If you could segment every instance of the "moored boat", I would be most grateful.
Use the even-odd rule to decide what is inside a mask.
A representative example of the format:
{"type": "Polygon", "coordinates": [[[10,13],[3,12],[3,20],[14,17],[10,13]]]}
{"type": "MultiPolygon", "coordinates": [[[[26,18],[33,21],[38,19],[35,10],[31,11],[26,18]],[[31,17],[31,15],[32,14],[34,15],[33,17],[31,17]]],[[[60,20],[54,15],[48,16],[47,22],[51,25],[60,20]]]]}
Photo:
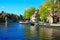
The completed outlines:
{"type": "Polygon", "coordinates": [[[18,23],[22,24],[26,24],[31,23],[27,20],[25,21],[21,21],[18,23]]]}
{"type": "Polygon", "coordinates": [[[30,22],[20,22],[18,23],[24,24],[28,24],[30,22]]]}

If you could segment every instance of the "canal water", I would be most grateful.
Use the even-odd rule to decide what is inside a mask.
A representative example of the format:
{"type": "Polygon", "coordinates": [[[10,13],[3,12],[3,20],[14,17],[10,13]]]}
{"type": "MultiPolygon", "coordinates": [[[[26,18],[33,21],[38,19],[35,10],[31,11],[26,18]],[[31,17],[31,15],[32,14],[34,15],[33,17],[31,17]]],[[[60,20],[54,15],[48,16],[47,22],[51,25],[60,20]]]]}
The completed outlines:
{"type": "Polygon", "coordinates": [[[13,23],[8,23],[10,24],[5,25],[7,24],[0,24],[0,40],[60,40],[60,27],[53,27],[41,26],[34,26],[29,24],[25,24],[13,23]]]}

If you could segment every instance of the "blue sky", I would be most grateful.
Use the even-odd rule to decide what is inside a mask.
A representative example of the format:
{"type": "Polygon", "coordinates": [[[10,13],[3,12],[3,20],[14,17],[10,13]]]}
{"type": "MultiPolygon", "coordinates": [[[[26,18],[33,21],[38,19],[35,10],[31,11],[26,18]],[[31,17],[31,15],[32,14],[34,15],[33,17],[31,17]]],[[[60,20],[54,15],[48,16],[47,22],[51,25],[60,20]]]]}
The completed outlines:
{"type": "Polygon", "coordinates": [[[24,15],[23,14],[25,9],[30,8],[28,7],[32,6],[36,8],[37,8],[45,1],[43,0],[0,0],[0,13],[2,10],[9,13],[20,14],[24,15]]]}

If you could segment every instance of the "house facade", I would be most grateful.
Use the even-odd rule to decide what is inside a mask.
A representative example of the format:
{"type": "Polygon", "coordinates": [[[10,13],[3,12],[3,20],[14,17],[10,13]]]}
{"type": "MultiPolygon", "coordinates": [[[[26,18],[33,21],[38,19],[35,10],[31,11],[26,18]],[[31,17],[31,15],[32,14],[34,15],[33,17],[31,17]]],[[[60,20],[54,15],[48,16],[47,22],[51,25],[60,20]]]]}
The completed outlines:
{"type": "Polygon", "coordinates": [[[59,12],[60,7],[59,4],[60,6],[60,1],[58,0],[51,0],[51,3],[52,1],[54,5],[57,5],[55,7],[50,9],[49,12],[50,10],[48,18],[50,24],[51,23],[58,23],[60,20],[60,10],[59,12]],[[51,10],[52,10],[52,11],[51,12],[51,10]]]}
{"type": "Polygon", "coordinates": [[[37,18],[36,18],[38,11],[36,9],[34,13],[30,18],[30,22],[36,23],[37,18]]]}

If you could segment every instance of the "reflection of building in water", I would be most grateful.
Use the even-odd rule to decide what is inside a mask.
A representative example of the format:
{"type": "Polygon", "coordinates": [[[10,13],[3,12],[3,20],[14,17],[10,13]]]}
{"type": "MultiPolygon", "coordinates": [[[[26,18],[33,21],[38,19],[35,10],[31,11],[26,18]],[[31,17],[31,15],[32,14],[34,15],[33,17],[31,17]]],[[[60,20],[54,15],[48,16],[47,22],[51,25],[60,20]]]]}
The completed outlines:
{"type": "Polygon", "coordinates": [[[40,29],[40,36],[41,40],[43,39],[46,40],[50,40],[53,32],[53,29],[50,29],[43,27],[41,28],[40,29]]]}
{"type": "Polygon", "coordinates": [[[34,40],[39,40],[39,27],[35,26],[30,26],[30,27],[31,39],[34,40]]]}
{"type": "Polygon", "coordinates": [[[48,28],[43,27],[41,28],[40,29],[40,39],[43,40],[41,39],[48,40],[60,40],[60,30],[48,28]]]}
{"type": "Polygon", "coordinates": [[[31,36],[32,38],[36,37],[36,32],[37,34],[36,27],[37,26],[30,26],[30,30],[31,36]]]}
{"type": "Polygon", "coordinates": [[[30,26],[24,25],[25,27],[24,26],[24,31],[26,39],[27,40],[39,40],[39,27],[35,26],[30,26]]]}
{"type": "Polygon", "coordinates": [[[52,40],[60,40],[60,29],[54,29],[53,32],[52,38],[53,36],[52,40]]]}
{"type": "Polygon", "coordinates": [[[30,31],[28,26],[26,25],[24,25],[24,31],[26,40],[30,40],[30,31]]]}

